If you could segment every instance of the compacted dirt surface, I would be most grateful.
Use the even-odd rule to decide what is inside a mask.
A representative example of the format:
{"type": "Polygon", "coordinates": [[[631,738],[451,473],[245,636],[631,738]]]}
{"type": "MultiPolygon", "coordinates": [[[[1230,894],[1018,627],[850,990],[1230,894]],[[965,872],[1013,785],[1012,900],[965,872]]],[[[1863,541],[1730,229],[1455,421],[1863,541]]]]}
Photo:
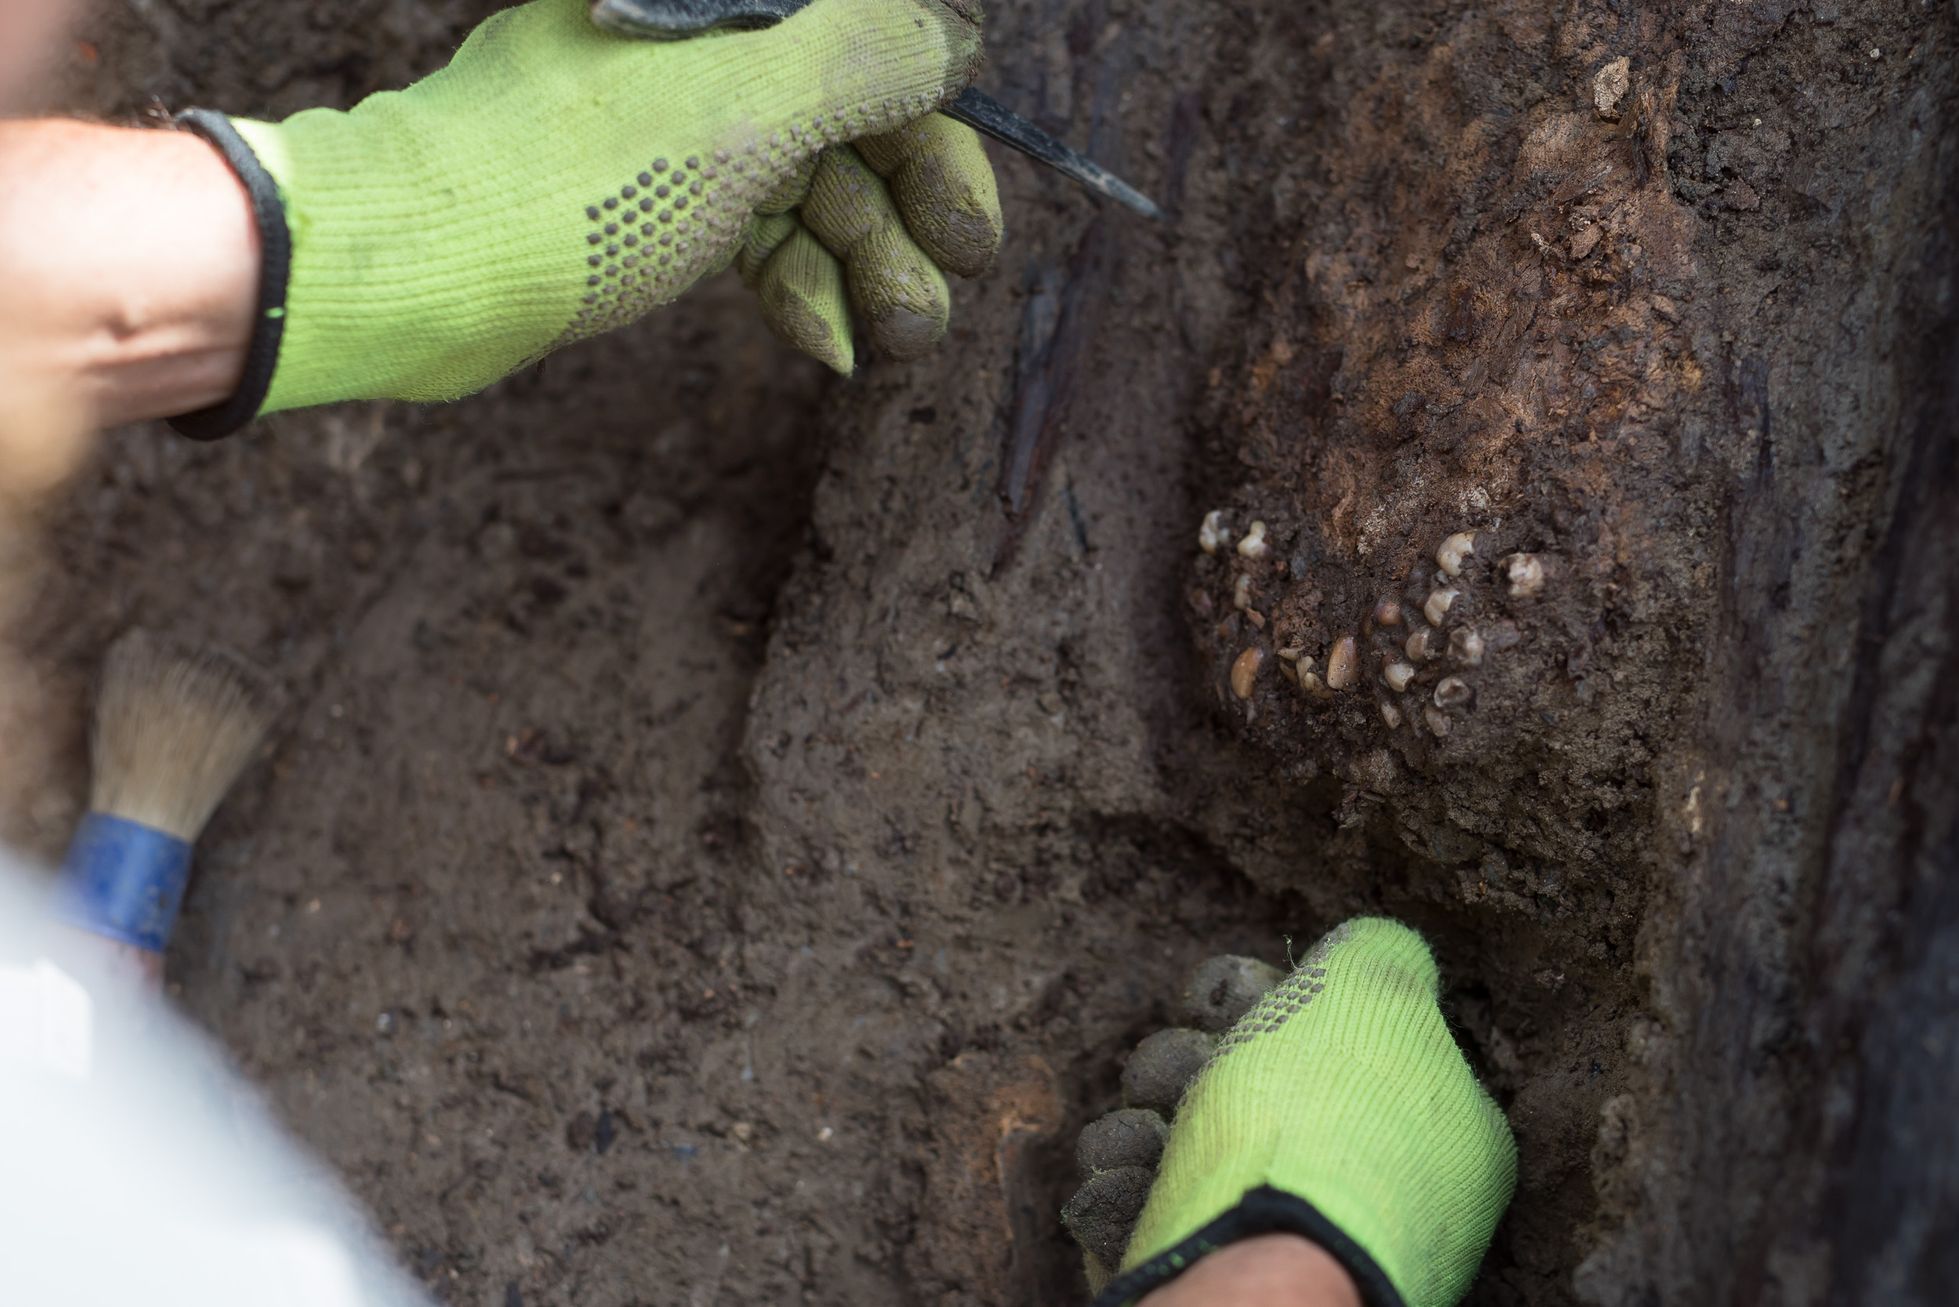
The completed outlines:
{"type": "MultiPolygon", "coordinates": [[[[1010,242],[992,276],[958,288],[953,336],[939,357],[835,380],[774,344],[731,279],[452,407],[354,406],[278,418],[213,447],[145,428],[113,433],[56,515],[14,622],[38,691],[13,753],[6,833],[52,857],[85,800],[87,687],[106,641],[130,624],[230,645],[274,670],[293,706],[210,832],[170,963],[173,989],[366,1203],[406,1264],[443,1301],[516,1304],[1063,1303],[1083,1295],[1056,1213],[1071,1187],[1073,1130],[1115,1102],[1123,1053],[1163,1019],[1182,971],[1219,950],[1281,958],[1354,911],[1391,911],[1432,935],[1463,1044],[1510,1112],[1522,1149],[1520,1190],[1474,1295],[1477,1303],[1930,1301],[1953,1274],[1952,1078],[1952,825],[1951,558],[1952,455],[1954,18],[1949,7],[1787,3],[1187,6],[1060,0],[995,8],[985,85],[1161,197],[1173,220],[1155,227],[998,155],[1010,242]],[[1450,577],[1436,551],[1454,533],[1475,537],[1450,577]],[[1406,649],[1436,604],[1432,660],[1406,649]]],[[[351,101],[435,67],[490,3],[130,0],[83,24],[62,106],[116,117],[199,104],[259,116],[351,101]]]]}

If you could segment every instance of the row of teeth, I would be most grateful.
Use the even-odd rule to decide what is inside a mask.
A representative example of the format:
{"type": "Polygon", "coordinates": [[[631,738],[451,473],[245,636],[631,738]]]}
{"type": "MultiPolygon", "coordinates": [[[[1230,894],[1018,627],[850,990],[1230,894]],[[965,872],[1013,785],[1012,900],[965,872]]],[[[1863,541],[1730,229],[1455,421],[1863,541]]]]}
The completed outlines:
{"type": "MultiPolygon", "coordinates": [[[[1484,636],[1471,626],[1459,626],[1443,635],[1448,616],[1462,592],[1457,583],[1467,558],[1475,553],[1476,532],[1463,530],[1447,537],[1435,550],[1434,587],[1420,606],[1421,626],[1414,623],[1396,598],[1380,599],[1363,627],[1370,632],[1392,632],[1406,624],[1414,627],[1404,639],[1381,651],[1380,682],[1397,697],[1405,694],[1417,678],[1421,665],[1445,656],[1459,669],[1480,667],[1487,647],[1484,636]]],[[[1281,674],[1315,699],[1352,688],[1361,680],[1359,637],[1348,633],[1337,639],[1325,656],[1324,672],[1302,646],[1278,649],[1281,674]]],[[[1253,563],[1270,556],[1267,524],[1256,519],[1233,545],[1219,509],[1205,515],[1198,534],[1199,548],[1213,556],[1229,545],[1237,556],[1253,563]]],[[[1449,735],[1451,710],[1465,709],[1474,701],[1474,690],[1462,676],[1453,674],[1439,678],[1421,712],[1421,721],[1438,737],[1449,735]]],[[[1528,599],[1540,593],[1546,581],[1545,563],[1538,555],[1517,551],[1498,561],[1511,599],[1528,599]]],[[[1235,658],[1228,675],[1232,693],[1242,701],[1250,701],[1267,655],[1262,645],[1246,646],[1235,658]]],[[[1234,580],[1233,605],[1262,630],[1265,618],[1251,606],[1252,575],[1241,571],[1234,580]]],[[[1405,719],[1403,703],[1383,697],[1377,705],[1388,728],[1398,728],[1405,719]]]]}

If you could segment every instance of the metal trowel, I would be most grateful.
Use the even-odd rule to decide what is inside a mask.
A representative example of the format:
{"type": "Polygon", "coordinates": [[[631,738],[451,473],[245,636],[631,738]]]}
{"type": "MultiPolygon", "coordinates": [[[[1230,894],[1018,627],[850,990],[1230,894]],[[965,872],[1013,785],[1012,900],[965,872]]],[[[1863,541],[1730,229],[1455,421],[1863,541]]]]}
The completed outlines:
{"type": "MultiPolygon", "coordinates": [[[[605,30],[637,39],[677,40],[714,30],[749,30],[770,27],[803,9],[811,0],[590,0],[591,21],[605,30]]],[[[969,87],[939,111],[1059,171],[1096,194],[1112,199],[1146,217],[1161,220],[1161,210],[1148,197],[981,91],[969,87]]]]}

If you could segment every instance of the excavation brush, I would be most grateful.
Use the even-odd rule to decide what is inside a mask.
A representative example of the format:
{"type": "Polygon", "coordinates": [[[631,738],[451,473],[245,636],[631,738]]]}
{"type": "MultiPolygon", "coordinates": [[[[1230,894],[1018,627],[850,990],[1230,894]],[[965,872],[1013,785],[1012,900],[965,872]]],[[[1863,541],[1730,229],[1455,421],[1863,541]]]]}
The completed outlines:
{"type": "MultiPolygon", "coordinates": [[[[810,0],[590,0],[591,21],[607,31],[642,40],[679,40],[717,30],[754,30],[775,25],[806,7],[810,0]]],[[[1146,217],[1161,220],[1162,212],[1147,196],[980,90],[969,87],[939,111],[1062,173],[1092,192],[1115,201],[1146,217]]]]}
{"type": "Polygon", "coordinates": [[[275,697],[265,676],[243,660],[217,651],[177,647],[134,631],[111,646],[102,673],[91,740],[92,779],[89,810],[79,825],[62,866],[59,891],[63,915],[73,925],[150,954],[161,954],[175,921],[189,876],[192,845],[239,774],[259,748],[273,714],[275,697]]]}

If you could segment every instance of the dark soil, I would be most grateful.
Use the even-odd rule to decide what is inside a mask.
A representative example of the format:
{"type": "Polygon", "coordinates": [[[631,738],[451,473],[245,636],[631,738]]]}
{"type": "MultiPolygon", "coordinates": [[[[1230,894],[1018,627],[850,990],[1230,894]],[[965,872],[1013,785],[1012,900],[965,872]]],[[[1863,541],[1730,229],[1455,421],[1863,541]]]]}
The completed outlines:
{"type": "MultiPolygon", "coordinates": [[[[1002,157],[1010,248],[990,279],[962,288],[944,352],[837,381],[784,356],[731,280],[453,407],[355,406],[280,418],[218,447],[120,432],[74,494],[26,640],[51,689],[48,785],[11,806],[11,834],[54,852],[85,794],[84,689],[106,640],[132,622],[229,644],[277,669],[296,699],[271,752],[211,827],[170,969],[180,993],[373,1209],[408,1265],[446,1301],[533,1304],[1067,1302],[1078,1284],[1055,1214],[1071,1186],[1073,1130],[1114,1101],[1123,1050],[1167,1017],[1183,969],[1219,950],[1277,957],[1356,910],[1401,914],[1435,938],[1464,1041],[1513,1115],[1523,1182],[1474,1299],[1480,1303],[1938,1301],[1954,1261],[1959,907],[1954,849],[1955,395],[1955,19],[1950,7],[1864,3],[1228,5],[1062,0],[995,13],[986,85],[1165,199],[1176,220],[1153,228],[1002,157]],[[1445,626],[1485,637],[1483,662],[1437,660],[1397,694],[1380,661],[1412,630],[1367,623],[1382,598],[1421,608],[1446,535],[1477,533],[1445,626]],[[1346,634],[1358,639],[1357,685],[1303,694],[1278,650],[1326,661],[1346,634]],[[1208,510],[1268,524],[1269,557],[1197,551],[1208,510]],[[1501,559],[1521,550],[1544,560],[1542,593],[1513,598],[1501,559]],[[1629,87],[1601,112],[1594,77],[1624,55],[1629,87]],[[1266,654],[1246,701],[1227,682],[1245,648],[1266,654]],[[1469,695],[1428,720],[1442,675],[1469,695]]],[[[152,0],[102,12],[75,56],[68,107],[117,115],[194,103],[260,116],[353,100],[435,66],[490,3],[152,0]]]]}

